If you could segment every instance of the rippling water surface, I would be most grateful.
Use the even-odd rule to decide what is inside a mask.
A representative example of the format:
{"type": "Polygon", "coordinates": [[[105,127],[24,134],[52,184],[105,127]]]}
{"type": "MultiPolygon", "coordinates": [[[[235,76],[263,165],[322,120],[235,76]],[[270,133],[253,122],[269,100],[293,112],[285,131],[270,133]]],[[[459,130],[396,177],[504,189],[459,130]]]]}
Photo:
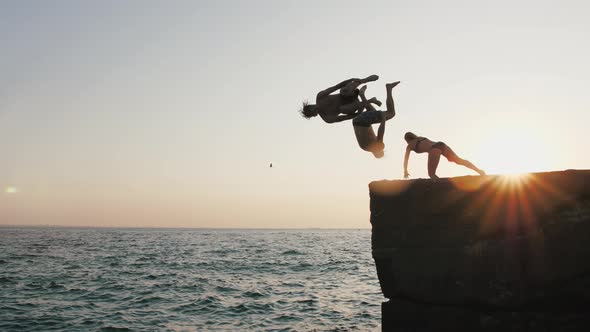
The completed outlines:
{"type": "Polygon", "coordinates": [[[0,228],[0,331],[25,330],[155,330],[192,331],[212,330],[231,331],[379,331],[381,295],[370,249],[370,230],[260,230],[118,229],[29,228],[0,228]]]}

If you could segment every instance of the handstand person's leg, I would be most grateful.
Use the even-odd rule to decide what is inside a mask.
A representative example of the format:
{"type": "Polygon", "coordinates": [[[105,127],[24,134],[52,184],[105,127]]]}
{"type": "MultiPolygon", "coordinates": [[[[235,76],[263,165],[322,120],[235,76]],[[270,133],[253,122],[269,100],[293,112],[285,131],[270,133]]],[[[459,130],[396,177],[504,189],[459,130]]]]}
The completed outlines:
{"type": "Polygon", "coordinates": [[[430,178],[435,179],[440,178],[436,175],[436,171],[440,160],[441,151],[438,149],[431,149],[431,150],[428,155],[428,174],[430,178]]]}
{"type": "Polygon", "coordinates": [[[392,83],[386,84],[386,94],[387,92],[386,107],[387,111],[385,113],[387,121],[395,116],[395,110],[394,103],[392,95],[392,89],[401,82],[397,81],[392,83]]]}

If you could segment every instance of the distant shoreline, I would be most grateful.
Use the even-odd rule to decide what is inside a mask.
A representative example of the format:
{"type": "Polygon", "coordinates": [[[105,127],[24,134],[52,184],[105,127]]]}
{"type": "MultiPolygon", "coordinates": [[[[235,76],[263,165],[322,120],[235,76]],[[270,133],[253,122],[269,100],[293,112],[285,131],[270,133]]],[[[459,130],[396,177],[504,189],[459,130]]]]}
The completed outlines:
{"type": "Polygon", "coordinates": [[[267,230],[276,231],[299,230],[329,231],[336,230],[371,230],[371,227],[361,228],[319,228],[315,227],[301,228],[230,228],[232,227],[224,228],[194,227],[142,227],[128,226],[124,227],[116,226],[77,226],[55,225],[22,225],[0,224],[0,229],[3,228],[58,228],[81,229],[135,229],[139,230],[143,229],[166,230],[207,230],[216,231],[223,230],[228,231],[232,230],[251,231],[262,230],[269,231],[267,230]]]}

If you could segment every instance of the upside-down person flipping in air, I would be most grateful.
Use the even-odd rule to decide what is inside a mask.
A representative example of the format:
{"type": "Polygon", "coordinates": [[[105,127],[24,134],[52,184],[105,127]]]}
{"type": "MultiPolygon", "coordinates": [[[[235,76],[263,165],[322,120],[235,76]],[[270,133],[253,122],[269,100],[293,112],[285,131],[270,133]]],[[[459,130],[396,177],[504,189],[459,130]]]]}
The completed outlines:
{"type": "Polygon", "coordinates": [[[353,119],[353,126],[358,144],[363,150],[371,152],[377,158],[383,157],[385,144],[383,142],[386,121],[394,117],[395,113],[394,103],[392,95],[392,89],[401,82],[398,82],[386,84],[387,99],[386,100],[386,107],[387,111],[379,111],[374,108],[371,103],[367,102],[365,95],[366,85],[360,89],[359,94],[363,103],[365,104],[366,110],[358,115],[353,119]],[[376,136],[371,125],[376,124],[379,123],[378,132],[376,136]]]}

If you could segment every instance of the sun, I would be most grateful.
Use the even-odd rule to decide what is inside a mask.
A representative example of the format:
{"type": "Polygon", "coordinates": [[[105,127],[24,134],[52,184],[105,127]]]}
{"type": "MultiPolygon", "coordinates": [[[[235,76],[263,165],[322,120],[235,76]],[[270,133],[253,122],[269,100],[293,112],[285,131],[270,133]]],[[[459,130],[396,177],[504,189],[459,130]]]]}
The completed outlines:
{"type": "Polygon", "coordinates": [[[504,122],[504,123],[495,127],[492,131],[480,136],[479,142],[476,143],[478,153],[474,160],[477,160],[477,164],[489,174],[505,174],[512,178],[517,178],[522,174],[543,170],[547,170],[552,166],[551,154],[547,152],[551,144],[545,136],[535,128],[531,127],[523,126],[521,124],[504,122]]]}
{"type": "Polygon", "coordinates": [[[526,183],[531,174],[529,173],[505,173],[500,176],[502,177],[504,182],[514,184],[518,184],[518,185],[526,183]]]}

